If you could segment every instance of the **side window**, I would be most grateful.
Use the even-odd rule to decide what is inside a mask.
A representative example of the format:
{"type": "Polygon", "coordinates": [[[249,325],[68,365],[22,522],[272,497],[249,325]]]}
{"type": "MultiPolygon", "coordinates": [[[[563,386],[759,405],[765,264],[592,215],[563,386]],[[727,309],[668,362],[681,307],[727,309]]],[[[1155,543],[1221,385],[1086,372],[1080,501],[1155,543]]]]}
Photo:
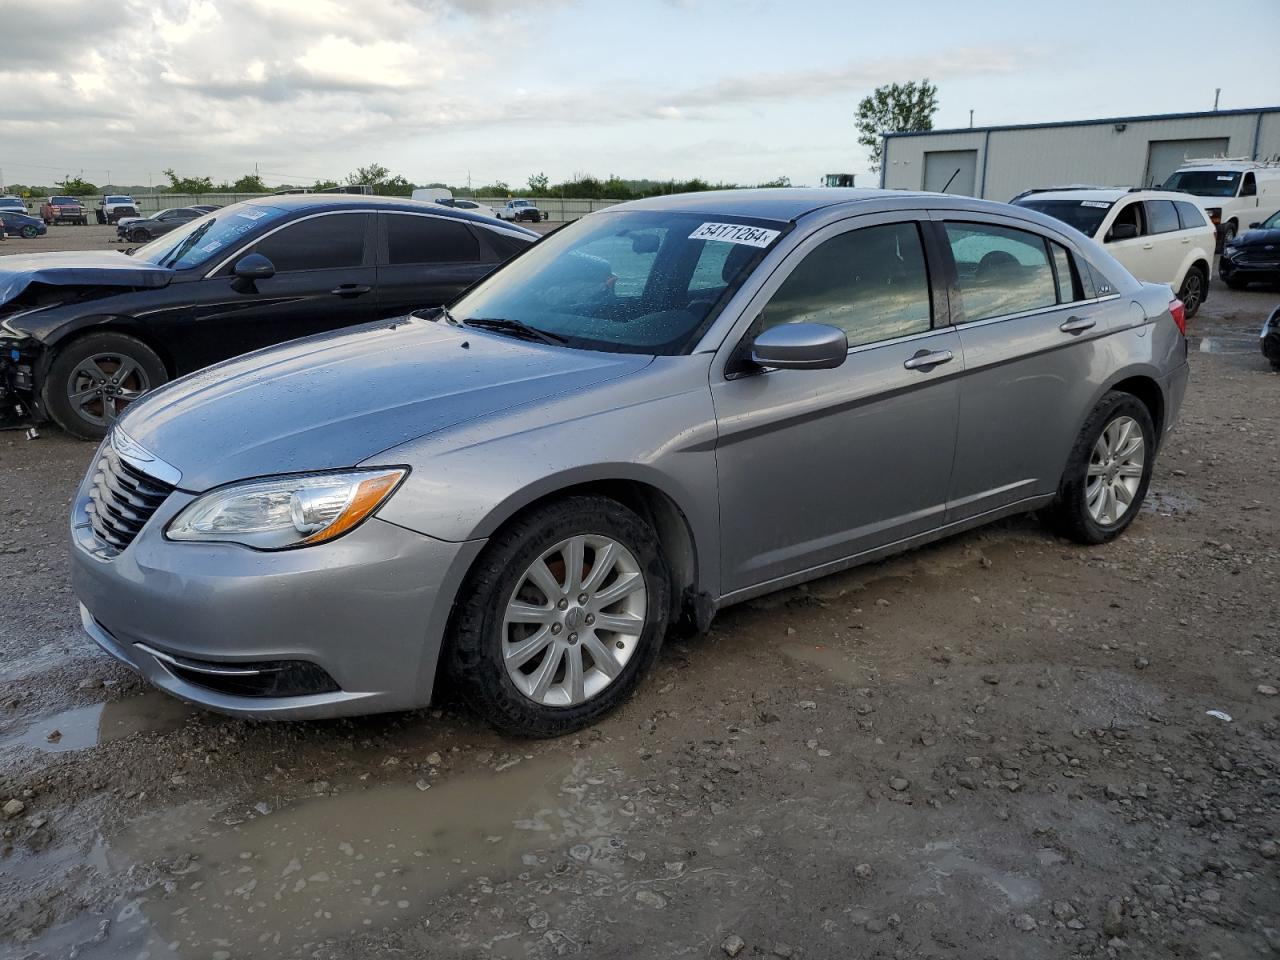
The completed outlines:
{"type": "Polygon", "coordinates": [[[1122,208],[1116,217],[1105,239],[1108,241],[1112,240],[1115,227],[1125,224],[1132,225],[1136,231],[1135,236],[1142,236],[1146,234],[1145,221],[1141,202],[1132,202],[1122,208]]]}
{"type": "Polygon", "coordinates": [[[1255,175],[1250,172],[1245,174],[1243,180],[1239,196],[1243,197],[1256,195],[1256,184],[1255,175]]]}
{"type": "Polygon", "coordinates": [[[424,264],[480,261],[479,243],[465,224],[448,218],[402,214],[385,214],[388,250],[388,263],[392,265],[424,264]]]}
{"type": "Polygon", "coordinates": [[[369,214],[332,214],[305,219],[285,227],[255,244],[250,252],[261,254],[271,261],[278,273],[312,270],[357,267],[364,263],[365,236],[369,214]]]}
{"type": "Polygon", "coordinates": [[[809,253],[775,292],[762,314],[762,329],[785,323],[807,322],[828,324],[844,329],[851,347],[927,331],[931,328],[931,304],[928,274],[918,226],[912,222],[865,227],[831,238],[809,253]]]}
{"type": "Polygon", "coordinates": [[[497,254],[500,262],[504,262],[517,254],[522,252],[531,245],[529,241],[493,230],[486,230],[485,235],[489,244],[497,254]]]}
{"type": "Polygon", "coordinates": [[[1050,241],[1050,248],[1053,256],[1054,270],[1057,283],[1058,302],[1067,303],[1085,299],[1083,286],[1071,254],[1066,248],[1055,242],[1050,241]]]}
{"type": "Polygon", "coordinates": [[[1095,295],[1100,298],[1114,295],[1116,292],[1114,285],[1100,272],[1098,268],[1089,263],[1085,263],[1090,275],[1092,283],[1095,289],[1095,295]]]}
{"type": "Polygon", "coordinates": [[[1180,229],[1179,218],[1173,202],[1168,200],[1148,200],[1146,204],[1150,225],[1150,234],[1157,234],[1176,231],[1180,229]]]}
{"type": "Polygon", "coordinates": [[[1175,201],[1174,205],[1178,214],[1181,229],[1188,229],[1206,226],[1206,221],[1202,212],[1195,204],[1184,201],[1175,201]]]}
{"type": "Polygon", "coordinates": [[[964,309],[964,317],[967,322],[1024,312],[1054,305],[1058,302],[1054,274],[1049,262],[1045,239],[1038,235],[997,225],[947,222],[945,228],[957,270],[957,281],[964,309]]]}

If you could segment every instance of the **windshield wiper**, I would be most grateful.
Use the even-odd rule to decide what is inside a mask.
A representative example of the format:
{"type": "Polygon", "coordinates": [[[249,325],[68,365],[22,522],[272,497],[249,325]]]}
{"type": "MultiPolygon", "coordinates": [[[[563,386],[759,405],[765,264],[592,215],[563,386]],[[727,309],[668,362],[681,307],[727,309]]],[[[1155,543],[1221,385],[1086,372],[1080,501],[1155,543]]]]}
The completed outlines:
{"type": "Polygon", "coordinates": [[[462,326],[461,322],[456,319],[449,310],[447,306],[435,306],[411,311],[410,316],[419,317],[434,322],[443,319],[450,324],[454,326],[462,326]]]}
{"type": "Polygon", "coordinates": [[[176,262],[200,240],[217,219],[211,219],[187,236],[179,245],[170,256],[163,259],[158,266],[169,266],[176,262]]]}
{"type": "Polygon", "coordinates": [[[469,318],[461,322],[465,325],[507,333],[527,339],[553,345],[562,345],[568,342],[565,337],[536,328],[521,321],[505,318],[469,318]]]}

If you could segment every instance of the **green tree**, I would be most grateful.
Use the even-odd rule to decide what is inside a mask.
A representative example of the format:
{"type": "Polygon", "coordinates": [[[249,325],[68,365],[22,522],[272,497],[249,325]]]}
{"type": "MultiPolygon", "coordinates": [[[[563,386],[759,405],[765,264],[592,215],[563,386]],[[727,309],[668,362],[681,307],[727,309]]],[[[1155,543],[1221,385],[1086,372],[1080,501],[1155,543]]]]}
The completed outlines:
{"type": "Polygon", "coordinates": [[[211,177],[179,177],[173,168],[163,170],[163,174],[169,179],[171,192],[183,194],[198,194],[209,193],[213,191],[213,185],[211,177]]]}
{"type": "Polygon", "coordinates": [[[933,129],[933,118],[938,109],[937,88],[926,78],[918,82],[909,80],[906,84],[893,83],[879,87],[860,101],[855,118],[855,125],[858,132],[858,142],[869,149],[870,169],[875,172],[881,168],[883,133],[925,131],[933,129]]]}
{"type": "Polygon", "coordinates": [[[362,185],[367,184],[376,188],[385,182],[390,174],[389,169],[379,163],[373,162],[367,166],[361,167],[347,176],[346,181],[348,185],[362,185]]]}
{"type": "Polygon", "coordinates": [[[549,187],[549,179],[544,172],[540,172],[529,177],[527,182],[529,192],[535,195],[544,196],[547,194],[549,187]]]}
{"type": "Polygon", "coordinates": [[[315,191],[327,190],[339,186],[338,182],[333,180],[316,180],[311,189],[315,191]]]}
{"type": "Polygon", "coordinates": [[[79,177],[73,177],[68,175],[57,183],[61,193],[72,196],[84,196],[94,194],[98,192],[97,186],[79,177]]]}
{"type": "Polygon", "coordinates": [[[230,185],[230,192],[237,193],[264,193],[269,191],[267,187],[259,175],[255,174],[246,174],[230,185]]]}

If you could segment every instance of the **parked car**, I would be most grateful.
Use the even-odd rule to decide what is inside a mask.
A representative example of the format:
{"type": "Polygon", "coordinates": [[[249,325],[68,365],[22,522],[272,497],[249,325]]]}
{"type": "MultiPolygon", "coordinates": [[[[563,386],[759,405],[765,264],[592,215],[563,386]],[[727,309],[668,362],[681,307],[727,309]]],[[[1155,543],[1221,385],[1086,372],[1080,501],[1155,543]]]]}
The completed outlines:
{"type": "Polygon", "coordinates": [[[1176,422],[1188,375],[1182,308],[1165,286],[1138,282],[1101,245],[1031,209],[939,194],[824,188],[716,192],[654,198],[611,207],[562,228],[440,310],[310,338],[240,358],[170,385],[128,409],[88,469],[71,517],[73,583],[88,634],[167,692],[227,713],[280,719],[418,708],[446,681],[500,729],[523,735],[555,736],[587,725],[628,696],[657,657],[667,627],[680,616],[705,629],[717,609],[1010,515],[1041,508],[1068,537],[1098,545],[1119,535],[1139,511],[1160,445],[1176,422]]]}
{"type": "Polygon", "coordinates": [[[187,223],[205,215],[205,211],[190,207],[163,209],[150,217],[123,218],[117,222],[117,238],[133,243],[144,243],[170,232],[187,223]]]}
{"type": "Polygon", "coordinates": [[[520,221],[539,222],[547,219],[548,214],[538,208],[532,200],[524,199],[514,199],[508,201],[497,213],[498,218],[509,221],[520,221]]]}
{"type": "Polygon", "coordinates": [[[1269,361],[1273,369],[1280,372],[1280,307],[1276,307],[1265,322],[1260,335],[1260,343],[1263,354],[1269,361]]]}
{"type": "Polygon", "coordinates": [[[187,222],[127,256],[118,251],[81,251],[0,257],[0,402],[17,395],[38,421],[50,418],[78,437],[100,437],[131,402],[167,380],[244,352],[321,331],[405,314],[416,308],[441,304],[538,238],[531,231],[427,204],[373,197],[311,194],[243,202],[187,222]]]}
{"type": "Polygon", "coordinates": [[[132,197],[125,195],[104,195],[100,199],[95,211],[97,223],[102,224],[114,224],[123,217],[138,217],[137,205],[132,197]]]}
{"type": "Polygon", "coordinates": [[[1225,244],[1219,266],[1219,273],[1226,284],[1235,289],[1242,289],[1251,282],[1280,283],[1280,213],[1276,213],[1262,222],[1249,223],[1249,229],[1225,244]]]}
{"type": "Polygon", "coordinates": [[[22,212],[17,212],[6,209],[0,207],[0,222],[5,230],[9,235],[21,237],[25,239],[31,239],[47,234],[47,228],[41,218],[22,212]]]}
{"type": "Polygon", "coordinates": [[[1162,189],[1190,193],[1199,197],[1212,221],[1219,228],[1223,244],[1235,238],[1244,224],[1265,220],[1280,209],[1280,163],[1212,158],[1188,161],[1166,180],[1162,189]]]}
{"type": "Polygon", "coordinates": [[[46,225],[68,223],[82,225],[88,225],[87,215],[79,199],[74,197],[64,196],[50,196],[41,204],[41,218],[46,225]]]}
{"type": "Polygon", "coordinates": [[[0,210],[12,211],[25,214],[28,211],[26,205],[22,198],[14,196],[0,196],[0,210]]]}
{"type": "Polygon", "coordinates": [[[1087,190],[1081,189],[1034,193],[1017,200],[1015,204],[1058,218],[1098,241],[1138,280],[1168,284],[1184,303],[1187,318],[1193,317],[1208,295],[1216,238],[1215,231],[1199,204],[1184,194],[1112,188],[1087,190]]]}
{"type": "Polygon", "coordinates": [[[470,199],[449,197],[440,199],[434,202],[457,209],[464,210],[480,215],[490,217],[497,217],[496,213],[492,207],[470,199]]]}

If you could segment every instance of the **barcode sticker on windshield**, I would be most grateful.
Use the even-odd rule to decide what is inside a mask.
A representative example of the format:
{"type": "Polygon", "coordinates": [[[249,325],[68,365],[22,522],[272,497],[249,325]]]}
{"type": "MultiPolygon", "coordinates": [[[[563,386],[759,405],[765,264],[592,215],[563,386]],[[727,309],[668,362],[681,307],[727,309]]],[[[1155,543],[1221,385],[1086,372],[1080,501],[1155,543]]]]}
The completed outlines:
{"type": "Polygon", "coordinates": [[[266,211],[250,210],[237,212],[237,216],[255,221],[268,215],[266,211]]]}
{"type": "Polygon", "coordinates": [[[769,246],[779,235],[780,231],[740,224],[708,222],[702,224],[689,235],[689,239],[720,241],[762,248],[769,246]]]}
{"type": "Polygon", "coordinates": [[[1234,179],[1234,175],[1218,175],[1216,179],[1219,181],[1230,181],[1234,179]]]}
{"type": "Polygon", "coordinates": [[[1107,209],[1112,205],[1108,202],[1086,200],[1081,202],[1081,206],[1088,207],[1107,209]]]}

